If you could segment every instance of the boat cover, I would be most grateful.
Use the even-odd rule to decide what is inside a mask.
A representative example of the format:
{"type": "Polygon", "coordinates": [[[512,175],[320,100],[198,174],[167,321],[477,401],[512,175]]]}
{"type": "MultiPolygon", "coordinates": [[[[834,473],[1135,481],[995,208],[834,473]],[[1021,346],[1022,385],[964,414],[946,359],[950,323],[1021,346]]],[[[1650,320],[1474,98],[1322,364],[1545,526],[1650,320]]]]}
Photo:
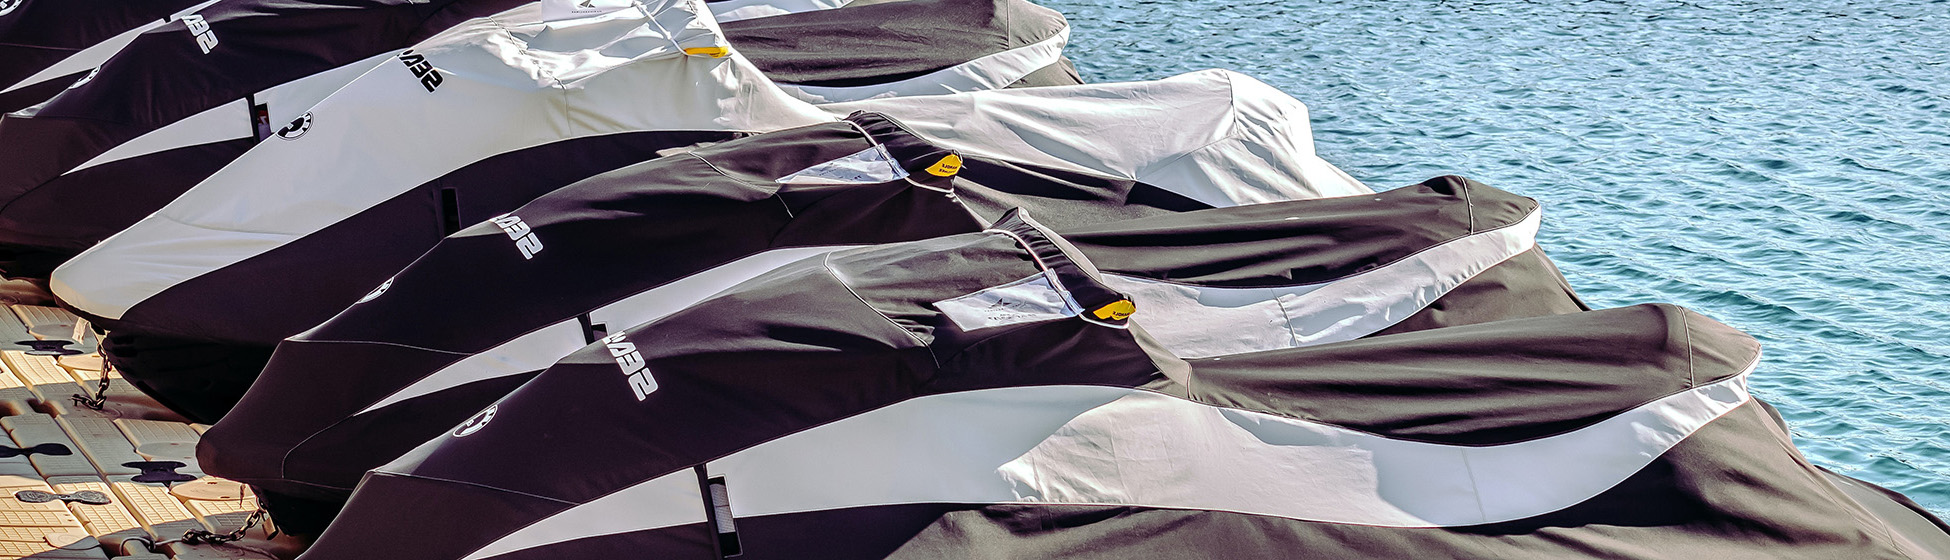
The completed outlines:
{"type": "Polygon", "coordinates": [[[215,0],[0,0],[0,113],[12,112],[44,101],[65,89],[141,32],[163,24],[184,12],[215,0]]]}
{"type": "MultiPolygon", "coordinates": [[[[46,144],[45,148],[22,148],[17,166],[0,156],[0,168],[18,169],[0,178],[0,197],[11,198],[0,212],[0,245],[16,245],[13,265],[1,263],[12,276],[44,276],[54,264],[148,215],[261,141],[304,133],[307,111],[320,100],[376,66],[399,63],[398,50],[425,35],[399,31],[400,7],[361,1],[358,10],[332,9],[343,6],[277,3],[275,18],[245,17],[267,11],[234,1],[198,13],[226,41],[206,55],[176,35],[166,35],[169,49],[151,50],[152,41],[138,42],[80,90],[48,106],[0,120],[0,145],[46,144]],[[385,40],[299,57],[290,35],[299,24],[348,26],[348,21],[392,30],[372,35],[385,40]],[[272,21],[284,22],[275,35],[256,28],[272,21]],[[284,71],[269,76],[258,69],[272,64],[284,71]]],[[[1061,53],[1069,28],[1061,15],[1021,0],[910,0],[735,21],[723,30],[725,38],[760,69],[818,85],[782,84],[785,91],[804,100],[845,100],[1011,86],[1080,84],[1061,53]],[[847,68],[812,63],[822,59],[855,61],[859,67],[847,68]]],[[[553,0],[495,15],[496,21],[532,29],[545,20],[589,17],[630,7],[626,1],[587,2],[590,8],[565,0],[553,0]]],[[[460,0],[446,11],[472,13],[515,5],[507,0],[460,0]]],[[[453,26],[450,15],[421,27],[425,33],[453,26]]],[[[787,8],[813,9],[782,1],[787,8]]],[[[435,68],[449,62],[431,58],[435,68]]],[[[767,5],[769,13],[786,9],[767,5]]]]}
{"type": "MultiPolygon", "coordinates": [[[[297,149],[317,131],[288,144],[268,143],[146,221],[64,265],[55,275],[52,290],[72,306],[111,328],[109,356],[130,377],[143,377],[145,367],[115,350],[116,336],[136,334],[269,347],[333,316],[451,232],[442,213],[447,192],[455,192],[467,225],[505,213],[547,190],[550,177],[562,184],[643,159],[659,138],[631,141],[627,135],[592,136],[584,151],[540,167],[501,167],[492,159],[430,183],[421,181],[438,170],[400,180],[406,161],[389,171],[348,163],[365,160],[401,162],[385,153],[463,149],[452,142],[421,149],[381,115],[350,129],[376,128],[348,144],[329,136],[309,150],[297,149]],[[587,164],[587,153],[623,154],[607,167],[587,164]],[[289,167],[302,167],[313,181],[289,182],[289,167]],[[511,192],[510,184],[539,186],[534,192],[511,192]]],[[[1159,83],[1048,88],[1068,92],[1075,104],[1096,103],[1099,110],[1048,118],[1023,107],[1047,98],[1016,96],[1034,89],[961,94],[995,101],[993,111],[915,117],[932,131],[946,123],[966,124],[948,135],[959,145],[984,146],[988,152],[1022,154],[1023,165],[969,154],[961,178],[1006,191],[1044,188],[1027,196],[1133,197],[1129,204],[1182,209],[1368,193],[1368,189],[1313,154],[1305,107],[1296,100],[1242,75],[1213,71],[1159,83]],[[1169,137],[1168,141],[1131,142],[1131,151],[1091,136],[1043,134],[1055,127],[1169,137]],[[1155,134],[1170,125],[1175,134],[1155,134]]],[[[313,119],[337,117],[323,104],[313,119]]],[[[454,126],[502,126],[462,120],[454,126]]],[[[1007,207],[988,208],[991,219],[1007,207]]],[[[442,131],[439,136],[478,134],[442,131]]]]}
{"type": "MultiPolygon", "coordinates": [[[[1150,305],[1109,278],[1102,262],[1018,213],[979,233],[835,252],[781,267],[649,324],[616,332],[564,359],[506,397],[364,479],[340,516],[301,559],[522,560],[629,557],[677,559],[1208,558],[1608,557],[1924,558],[1923,539],[1947,537],[1914,510],[1858,503],[1794,451],[1787,433],[1746,390],[1759,345],[1739,331],[1675,306],[1655,305],[1465,325],[1297,348],[1280,344],[1198,357],[1180,351],[1233,311],[1197,305],[1150,305]]],[[[1251,286],[1271,269],[1178,270],[1172,281],[1251,286]]]]}
{"type": "Polygon", "coordinates": [[[0,117],[0,199],[7,203],[0,215],[0,241],[18,253],[4,270],[11,277],[44,275],[54,263],[154,211],[285,123],[299,117],[309,105],[393,53],[469,18],[494,13],[523,4],[526,0],[232,0],[211,5],[147,31],[109,58],[89,80],[42,105],[0,117]],[[155,161],[92,166],[84,172],[62,175],[128,142],[138,152],[159,152],[155,161]],[[328,70],[337,73],[326,80],[299,79],[328,70]],[[189,121],[161,135],[148,134],[180,121],[189,121]],[[57,256],[44,254],[40,249],[62,249],[57,256]]]}
{"type": "MultiPolygon", "coordinates": [[[[1063,53],[1071,30],[1062,14],[1023,0],[902,0],[851,4],[842,9],[815,10],[721,23],[732,44],[790,93],[812,103],[828,103],[900,96],[928,95],[1023,86],[1077,85],[1083,81],[1063,53]]],[[[712,3],[713,12],[725,12],[730,7],[712,3]]]]}
{"type": "Polygon", "coordinates": [[[767,270],[839,247],[977,231],[1005,205],[1016,204],[1058,216],[1076,246],[1107,272],[1106,282],[1131,295],[1141,309],[1207,306],[1211,321],[1164,324],[1179,355],[1201,356],[1347,340],[1372,334],[1584,310],[1535,242],[1540,215],[1536,201],[1452,176],[1369,196],[1250,205],[1173,214],[1114,200],[1082,200],[1088,191],[1043,198],[922,174],[945,154],[865,113],[843,125],[823,125],[773,133],[599,176],[547,195],[497,221],[475,226],[449,238],[340,315],[283,343],[241,403],[203,437],[199,462],[205,472],[285,494],[341,499],[365,473],[460,422],[564,356],[617,328],[644,323],[767,270]],[[807,173],[874,149],[874,141],[892,157],[881,176],[860,184],[804,182],[807,173]],[[1098,226],[1081,223],[1091,216],[1150,216],[1098,226]],[[527,257],[506,225],[542,249],[527,257]]]}

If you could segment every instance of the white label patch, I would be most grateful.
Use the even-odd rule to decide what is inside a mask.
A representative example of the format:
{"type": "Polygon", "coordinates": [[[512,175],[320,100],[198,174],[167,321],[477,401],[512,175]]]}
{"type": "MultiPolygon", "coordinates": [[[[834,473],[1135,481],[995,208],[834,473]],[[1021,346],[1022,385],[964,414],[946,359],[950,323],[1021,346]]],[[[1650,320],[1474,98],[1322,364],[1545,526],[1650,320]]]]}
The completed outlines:
{"type": "Polygon", "coordinates": [[[598,14],[610,12],[636,5],[633,0],[545,0],[542,4],[544,22],[578,18],[598,14]]]}
{"type": "Polygon", "coordinates": [[[890,182],[907,176],[906,171],[900,167],[884,146],[875,146],[848,156],[818,164],[774,180],[782,184],[870,184],[890,182]]]}
{"type": "Polygon", "coordinates": [[[1075,317],[1077,313],[1056,288],[1047,274],[1038,274],[1011,283],[936,302],[932,305],[944,313],[962,330],[967,331],[1022,323],[1043,321],[1075,317]]]}

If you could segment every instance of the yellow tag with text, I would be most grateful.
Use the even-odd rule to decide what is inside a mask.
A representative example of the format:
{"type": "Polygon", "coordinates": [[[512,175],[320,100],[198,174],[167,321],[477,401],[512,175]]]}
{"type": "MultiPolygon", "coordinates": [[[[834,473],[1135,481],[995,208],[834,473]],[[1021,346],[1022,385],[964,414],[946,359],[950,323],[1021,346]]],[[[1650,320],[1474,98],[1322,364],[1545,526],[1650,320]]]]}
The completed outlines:
{"type": "Polygon", "coordinates": [[[1092,314],[1099,319],[1118,321],[1124,320],[1131,316],[1135,311],[1135,304],[1126,298],[1101,307],[1093,311],[1092,314]]]}
{"type": "Polygon", "coordinates": [[[962,164],[962,159],[957,155],[953,154],[949,154],[925,170],[932,175],[943,177],[950,177],[957,174],[962,164]]]}
{"type": "Polygon", "coordinates": [[[688,55],[701,56],[706,56],[714,58],[720,58],[728,55],[730,51],[729,47],[714,46],[712,47],[694,47],[684,49],[684,53],[688,55]]]}

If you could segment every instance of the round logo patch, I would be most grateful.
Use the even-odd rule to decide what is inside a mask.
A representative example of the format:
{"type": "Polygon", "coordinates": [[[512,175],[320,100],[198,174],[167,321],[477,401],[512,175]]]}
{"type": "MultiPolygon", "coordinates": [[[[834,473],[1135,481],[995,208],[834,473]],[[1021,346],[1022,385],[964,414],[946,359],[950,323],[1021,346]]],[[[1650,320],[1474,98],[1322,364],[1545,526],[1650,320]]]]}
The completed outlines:
{"type": "Polygon", "coordinates": [[[20,6],[25,0],[0,0],[0,17],[10,13],[20,6]]]}
{"type": "Polygon", "coordinates": [[[455,437],[464,437],[479,431],[494,419],[499,404],[493,405],[471,417],[464,422],[451,434],[455,437]]]}
{"type": "Polygon", "coordinates": [[[290,140],[296,139],[306,133],[312,125],[312,114],[308,112],[290,122],[286,127],[285,127],[276,132],[277,136],[283,139],[290,140]]]}

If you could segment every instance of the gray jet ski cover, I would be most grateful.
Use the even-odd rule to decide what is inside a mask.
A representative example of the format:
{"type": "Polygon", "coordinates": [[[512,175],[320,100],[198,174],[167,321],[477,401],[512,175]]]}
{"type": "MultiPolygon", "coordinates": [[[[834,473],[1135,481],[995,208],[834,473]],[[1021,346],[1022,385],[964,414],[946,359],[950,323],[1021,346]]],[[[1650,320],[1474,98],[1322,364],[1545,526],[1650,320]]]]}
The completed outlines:
{"type": "MultiPolygon", "coordinates": [[[[1795,452],[1786,432],[1746,390],[1760,347],[1747,335],[1679,307],[1657,305],[1480,323],[1291,349],[1285,340],[1220,356],[1191,352],[1214,321],[1263,326],[1199,304],[1147,306],[1077,246],[1016,213],[981,233],[834,252],[777,269],[646,325],[615,333],[575,353],[443,435],[367,475],[338,519],[300,559],[536,560],[570,558],[757,559],[1088,558],[1352,558],[1923,558],[1927,539],[1950,538],[1914,510],[1858,503],[1795,452]]],[[[1252,268],[1179,279],[1216,284],[1273,271],[1252,268]]]]}
{"type": "MultiPolygon", "coordinates": [[[[0,193],[10,193],[0,214],[0,243],[15,253],[0,264],[11,277],[44,277],[54,264],[149,215],[261,141],[303,135],[313,123],[308,108],[361,74],[398,58],[399,49],[459,21],[454,15],[515,6],[506,0],[459,0],[411,34],[396,20],[426,17],[391,4],[367,2],[345,5],[252,1],[227,3],[195,14],[208,28],[206,35],[229,38],[207,54],[169,27],[135,45],[81,89],[46,107],[0,119],[0,146],[10,146],[0,158],[0,193]],[[331,25],[337,38],[347,26],[373,27],[386,32],[353,33],[365,41],[330,41],[332,48],[313,54],[316,35],[307,30],[331,25]]],[[[790,14],[774,5],[762,5],[771,16],[724,24],[725,40],[769,76],[782,83],[784,91],[805,100],[844,100],[1013,86],[1070,85],[1081,83],[1061,53],[1069,28],[1062,15],[1020,0],[911,0],[790,14]],[[848,60],[851,68],[814,62],[848,60]]],[[[578,2],[552,1],[494,16],[517,27],[546,20],[582,18],[636,6],[628,1],[578,2]]],[[[600,160],[605,152],[578,156],[600,160]]]]}
{"type": "MultiPolygon", "coordinates": [[[[316,131],[286,145],[269,142],[152,217],[66,264],[54,275],[53,290],[69,304],[121,335],[145,333],[270,348],[280,340],[323,322],[420,255],[445,235],[445,189],[470,189],[457,197],[471,224],[507,212],[536,195],[504,192],[505,175],[539,175],[583,168],[581,177],[615,168],[580,167],[570,158],[545,167],[426,182],[410,156],[373,154],[403,133],[363,132],[349,145],[328,137],[298,150],[316,131]],[[351,163],[362,158],[399,163],[389,172],[351,163]],[[287,165],[307,169],[304,182],[288,181],[287,165]],[[348,158],[320,166],[312,156],[328,158],[349,150],[348,158]]],[[[1305,105],[1264,84],[1230,72],[1208,71],[1156,82],[972,92],[941,97],[979,109],[971,112],[932,112],[954,106],[907,105],[899,98],[849,104],[860,107],[888,104],[906,122],[1008,162],[969,152],[963,176],[1005,191],[1053,184],[1053,192],[1024,194],[1061,197],[1067,189],[1096,190],[1090,197],[1133,196],[1131,203],[1199,208],[1257,202],[1363,194],[1371,191],[1314,155],[1305,105]],[[1091,107],[1052,115],[1036,107],[1091,107]],[[1140,136],[1146,140],[1115,144],[1100,139],[1140,136]]],[[[455,142],[396,148],[405,153],[442,152],[455,142]]],[[[343,119],[326,107],[352,91],[349,87],[313,112],[320,118],[343,119]]],[[[397,79],[411,83],[381,85],[418,88],[403,69],[397,79]]],[[[141,367],[118,362],[125,371],[140,375],[141,367]]]]}
{"type": "Polygon", "coordinates": [[[1171,348],[1182,355],[1230,354],[1252,348],[1312,345],[1389,332],[1578,311],[1585,309],[1534,242],[1541,216],[1536,201],[1451,176],[1374,195],[1249,205],[1171,214],[1192,204],[1158,206],[1119,190],[999,185],[926,173],[950,154],[864,112],[840,123],[782,131],[698,150],[689,157],[666,158],[581,182],[449,238],[329,322],[283,342],[242,402],[203,436],[198,460],[205,472],[273,491],[316,499],[342,499],[363,474],[448,429],[568,354],[615,329],[647,322],[767,270],[839,247],[973,232],[1013,204],[1051,215],[1093,261],[1117,273],[1106,278],[1145,309],[1203,308],[1212,322],[1160,325],[1185,342],[1171,348]],[[1138,219],[1089,226],[1119,216],[1138,219]]]}

